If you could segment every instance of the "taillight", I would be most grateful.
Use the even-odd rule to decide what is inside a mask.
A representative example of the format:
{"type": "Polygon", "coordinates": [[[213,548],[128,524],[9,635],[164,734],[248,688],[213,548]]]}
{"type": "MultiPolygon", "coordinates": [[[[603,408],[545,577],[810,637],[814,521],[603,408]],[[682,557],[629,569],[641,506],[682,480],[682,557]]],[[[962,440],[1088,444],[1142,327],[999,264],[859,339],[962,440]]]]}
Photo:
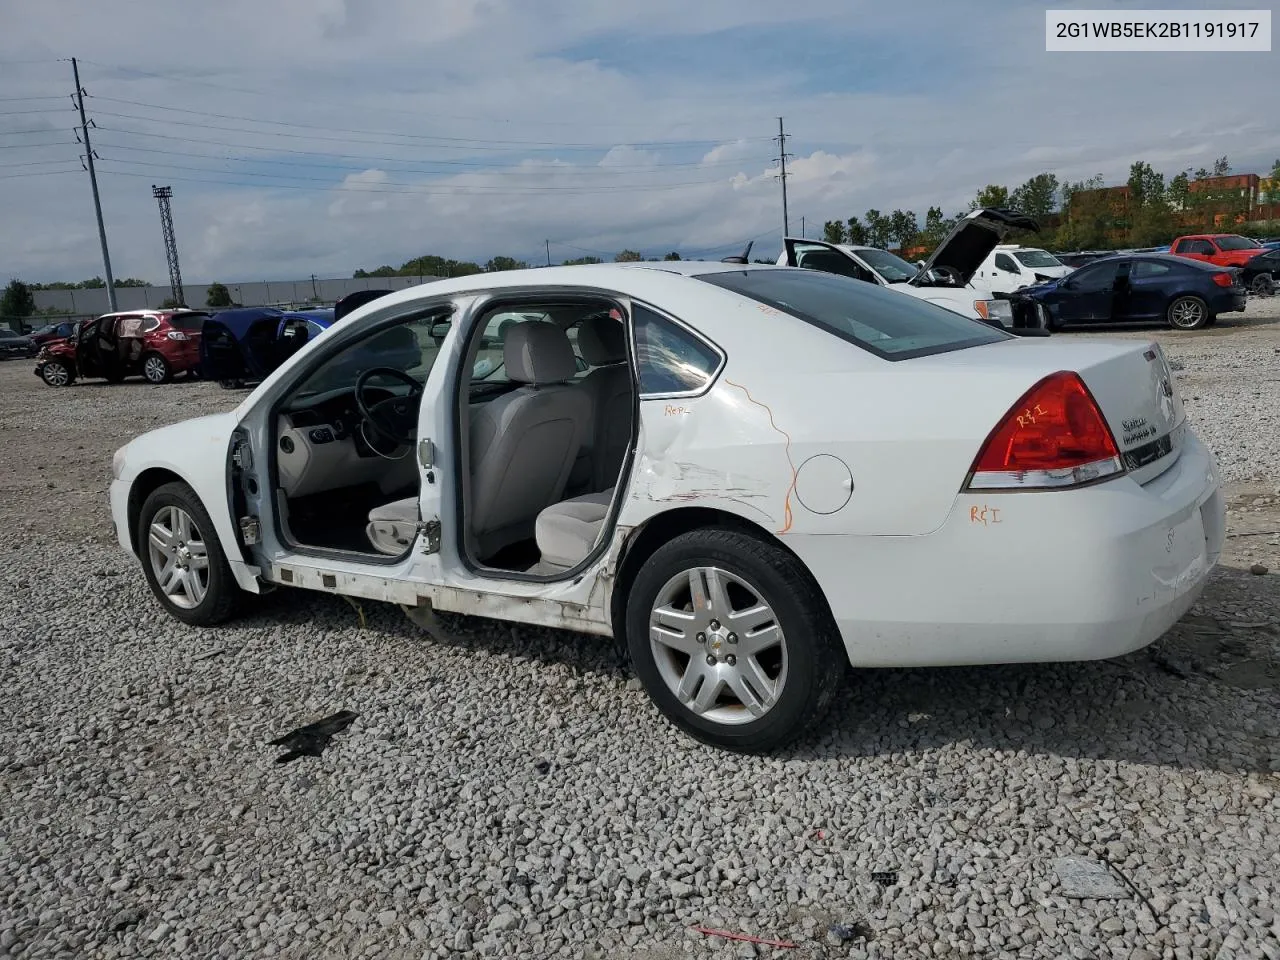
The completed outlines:
{"type": "Polygon", "coordinates": [[[1214,283],[1222,287],[1231,287],[1233,284],[1233,275],[1228,272],[1220,272],[1214,274],[1212,278],[1214,283]]]}
{"type": "Polygon", "coordinates": [[[1019,490],[1072,487],[1124,473],[1116,442],[1092,394],[1077,373],[1062,370],[1039,381],[1011,409],[987,439],[972,466],[966,489],[1019,490]]]}
{"type": "Polygon", "coordinates": [[[976,313],[984,320],[990,319],[990,315],[988,307],[987,301],[983,300],[975,300],[973,303],[973,307],[976,313]]]}
{"type": "Polygon", "coordinates": [[[168,339],[178,341],[188,341],[190,338],[185,332],[177,330],[169,330],[166,335],[168,339]]]}

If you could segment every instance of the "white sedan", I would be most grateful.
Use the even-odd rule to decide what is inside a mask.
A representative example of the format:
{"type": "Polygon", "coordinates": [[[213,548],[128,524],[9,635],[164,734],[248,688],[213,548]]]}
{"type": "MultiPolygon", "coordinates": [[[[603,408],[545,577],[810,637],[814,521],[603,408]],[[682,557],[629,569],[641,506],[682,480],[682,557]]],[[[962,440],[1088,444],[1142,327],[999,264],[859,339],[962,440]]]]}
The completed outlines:
{"type": "Polygon", "coordinates": [[[690,262],[544,268],[451,279],[390,294],[363,307],[289,359],[233,410],[145,433],[115,454],[110,504],[120,545],[135,556],[163,609],[188,624],[213,625],[231,617],[243,595],[281,585],[396,603],[431,631],[436,609],[618,637],[657,708],[695,738],[730,749],[761,752],[791,741],[818,720],[850,666],[883,667],[1079,660],[1117,656],[1155,641],[1194,603],[1223,547],[1224,506],[1215,459],[1189,428],[1162,350],[1154,343],[1024,339],[929,303],[846,277],[786,267],[690,262]],[[501,374],[479,355],[501,343],[501,374]]]}

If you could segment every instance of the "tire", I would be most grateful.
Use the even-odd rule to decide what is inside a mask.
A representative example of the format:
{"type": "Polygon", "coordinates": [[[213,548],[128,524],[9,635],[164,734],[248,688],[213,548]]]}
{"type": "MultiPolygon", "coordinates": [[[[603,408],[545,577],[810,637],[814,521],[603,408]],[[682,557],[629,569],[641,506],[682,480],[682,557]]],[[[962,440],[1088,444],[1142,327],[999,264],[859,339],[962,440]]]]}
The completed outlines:
{"type": "Polygon", "coordinates": [[[1249,291],[1253,296],[1270,296],[1274,294],[1275,290],[1275,286],[1274,279],[1271,273],[1261,273],[1254,277],[1250,284],[1249,291]]]}
{"type": "Polygon", "coordinates": [[[139,513],[135,534],[139,555],[148,584],[166,612],[182,622],[197,626],[211,626],[226,621],[234,615],[242,596],[232,574],[208,513],[192,489],[183,483],[173,482],[160,486],[146,498],[139,513]],[[203,549],[204,567],[199,566],[200,551],[191,549],[196,543],[203,549]]]}
{"type": "Polygon", "coordinates": [[[159,353],[152,352],[145,354],[142,358],[142,370],[144,379],[153,384],[162,384],[168,382],[172,377],[172,368],[168,361],[159,353]]]}
{"type": "Polygon", "coordinates": [[[49,360],[41,368],[41,378],[49,387],[62,387],[69,386],[75,381],[75,375],[71,368],[62,361],[49,360]]]}
{"type": "Polygon", "coordinates": [[[1166,312],[1167,319],[1171,327],[1182,330],[1194,330],[1199,329],[1207,325],[1210,316],[1208,307],[1205,301],[1199,297],[1191,295],[1185,295],[1175,298],[1170,304],[1166,312]]]}
{"type": "Polygon", "coordinates": [[[827,711],[848,669],[847,655],[820,590],[799,560],[778,546],[742,532],[704,528],[683,534],[660,547],[643,565],[629,591],[625,615],[627,648],[636,674],[659,710],[678,727],[701,742],[736,752],[765,753],[790,744],[814,727],[827,711]],[[760,650],[750,658],[752,666],[739,667],[734,652],[748,649],[745,630],[753,621],[760,650]],[[692,574],[710,600],[702,617],[695,612],[690,583],[692,574]],[[662,622],[675,627],[661,632],[667,640],[652,639],[651,620],[659,607],[671,611],[662,622]],[[748,608],[764,606],[764,612],[748,620],[740,617],[748,608]],[[718,594],[706,577],[714,575],[723,588],[718,594]],[[754,711],[737,691],[743,691],[754,700],[754,711]],[[716,617],[718,606],[728,607],[729,615],[716,617]],[[745,632],[743,638],[731,631],[734,626],[745,632]]]}
{"type": "Polygon", "coordinates": [[[127,376],[123,371],[115,370],[105,376],[105,379],[112,384],[117,384],[123,382],[127,376]]]}

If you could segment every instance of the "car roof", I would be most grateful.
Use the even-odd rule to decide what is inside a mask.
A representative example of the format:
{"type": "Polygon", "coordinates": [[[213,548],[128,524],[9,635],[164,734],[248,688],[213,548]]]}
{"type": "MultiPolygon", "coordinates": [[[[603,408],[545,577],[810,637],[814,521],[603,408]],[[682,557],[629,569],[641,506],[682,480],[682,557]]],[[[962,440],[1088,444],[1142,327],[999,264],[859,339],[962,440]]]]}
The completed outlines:
{"type": "Polygon", "coordinates": [[[1101,257],[1090,262],[1087,266],[1118,260],[1160,262],[1181,266],[1188,266],[1212,272],[1221,272],[1223,268],[1214,264],[1209,264],[1177,255],[1160,253],[1118,253],[1101,257]]]}
{"type": "Polygon", "coordinates": [[[124,310],[98,315],[99,319],[112,317],[131,316],[151,316],[158,317],[173,316],[191,313],[207,313],[207,311],[183,307],[178,308],[145,308],[130,310],[124,310]]]}

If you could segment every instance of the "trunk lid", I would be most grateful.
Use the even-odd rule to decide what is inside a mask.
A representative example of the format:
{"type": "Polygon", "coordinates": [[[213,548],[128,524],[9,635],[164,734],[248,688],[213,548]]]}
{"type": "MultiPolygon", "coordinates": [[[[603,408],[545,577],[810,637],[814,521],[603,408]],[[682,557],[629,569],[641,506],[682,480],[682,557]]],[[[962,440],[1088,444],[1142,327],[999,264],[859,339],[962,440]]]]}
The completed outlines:
{"type": "Polygon", "coordinates": [[[952,275],[963,284],[968,284],[987,257],[1012,230],[1021,229],[1039,233],[1039,226],[1031,217],[1004,208],[983,208],[971,212],[961,219],[943,242],[939,244],[911,283],[917,285],[924,283],[932,270],[940,269],[952,275]]]}
{"type": "Polygon", "coordinates": [[[1114,437],[1126,469],[1140,485],[1153,480],[1176,462],[1185,438],[1186,420],[1182,401],[1166,357],[1158,343],[1107,341],[1065,343],[1059,340],[1018,339],[911,361],[912,366],[964,367],[990,384],[1008,378],[1008,405],[1012,405],[1020,395],[1044,377],[1061,370],[1077,371],[1095,398],[1114,437]]]}

